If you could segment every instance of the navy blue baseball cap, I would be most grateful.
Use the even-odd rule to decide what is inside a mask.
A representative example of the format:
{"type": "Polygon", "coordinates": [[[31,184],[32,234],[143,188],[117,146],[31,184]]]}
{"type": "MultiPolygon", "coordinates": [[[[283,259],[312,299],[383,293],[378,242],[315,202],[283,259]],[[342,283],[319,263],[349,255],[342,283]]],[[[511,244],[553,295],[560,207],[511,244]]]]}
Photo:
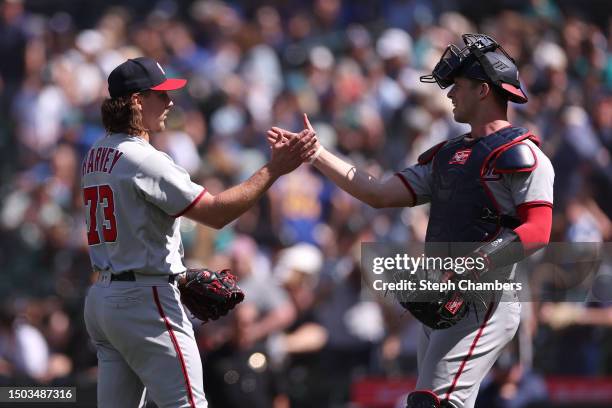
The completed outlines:
{"type": "Polygon", "coordinates": [[[165,72],[159,63],[150,58],[144,57],[137,57],[139,58],[130,59],[116,67],[110,74],[108,78],[108,87],[109,93],[112,98],[123,96],[147,90],[167,91],[179,89],[185,86],[187,80],[178,78],[167,78],[165,72]]]}

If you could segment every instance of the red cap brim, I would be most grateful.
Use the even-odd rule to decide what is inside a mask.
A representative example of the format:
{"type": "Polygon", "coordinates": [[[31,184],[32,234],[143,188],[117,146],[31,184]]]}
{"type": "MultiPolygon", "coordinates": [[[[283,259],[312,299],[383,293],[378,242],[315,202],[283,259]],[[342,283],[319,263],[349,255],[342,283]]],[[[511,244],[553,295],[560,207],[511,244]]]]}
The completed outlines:
{"type": "Polygon", "coordinates": [[[502,83],[501,86],[506,92],[510,93],[509,99],[514,102],[521,103],[525,103],[529,100],[528,99],[525,93],[519,88],[507,83],[502,83]]]}
{"type": "Polygon", "coordinates": [[[169,78],[171,79],[166,79],[165,81],[158,85],[149,89],[159,91],[165,91],[176,90],[182,88],[186,85],[187,81],[186,79],[174,78],[169,78]]]}

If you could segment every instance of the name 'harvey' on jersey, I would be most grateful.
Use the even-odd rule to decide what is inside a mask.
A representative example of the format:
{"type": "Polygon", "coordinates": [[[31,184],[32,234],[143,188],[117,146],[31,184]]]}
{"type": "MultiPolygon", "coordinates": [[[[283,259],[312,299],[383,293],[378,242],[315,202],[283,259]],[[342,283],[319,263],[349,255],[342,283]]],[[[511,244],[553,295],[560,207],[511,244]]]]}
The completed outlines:
{"type": "Polygon", "coordinates": [[[123,154],[122,152],[110,147],[100,147],[89,150],[86,160],[83,160],[82,169],[82,175],[94,172],[100,172],[111,173],[118,160],[123,154]]]}

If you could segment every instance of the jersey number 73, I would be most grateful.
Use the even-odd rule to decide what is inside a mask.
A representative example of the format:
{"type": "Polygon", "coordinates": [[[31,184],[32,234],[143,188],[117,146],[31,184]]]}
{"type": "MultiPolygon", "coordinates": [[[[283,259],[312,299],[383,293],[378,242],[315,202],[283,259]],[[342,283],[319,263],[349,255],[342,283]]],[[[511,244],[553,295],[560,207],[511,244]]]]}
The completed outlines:
{"type": "Polygon", "coordinates": [[[100,243],[102,237],[105,242],[115,242],[117,238],[117,229],[114,204],[114,195],[110,185],[89,186],[83,189],[83,196],[84,204],[88,209],[86,218],[87,224],[87,233],[88,245],[95,245],[100,243]],[[101,226],[101,231],[97,226],[97,212],[100,207],[102,209],[104,219],[101,226]]]}

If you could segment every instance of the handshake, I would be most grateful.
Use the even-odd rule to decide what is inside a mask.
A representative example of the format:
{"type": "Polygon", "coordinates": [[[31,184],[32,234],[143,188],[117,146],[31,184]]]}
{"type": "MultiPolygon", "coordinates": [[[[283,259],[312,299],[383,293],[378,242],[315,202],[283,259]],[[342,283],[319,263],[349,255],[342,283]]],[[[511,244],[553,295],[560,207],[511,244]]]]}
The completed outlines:
{"type": "Polygon", "coordinates": [[[305,161],[313,163],[324,149],[317,139],[316,134],[306,114],[303,117],[305,129],[297,133],[292,132],[278,127],[273,127],[267,131],[267,138],[271,151],[271,158],[268,166],[279,175],[283,175],[292,171],[305,161]]]}

